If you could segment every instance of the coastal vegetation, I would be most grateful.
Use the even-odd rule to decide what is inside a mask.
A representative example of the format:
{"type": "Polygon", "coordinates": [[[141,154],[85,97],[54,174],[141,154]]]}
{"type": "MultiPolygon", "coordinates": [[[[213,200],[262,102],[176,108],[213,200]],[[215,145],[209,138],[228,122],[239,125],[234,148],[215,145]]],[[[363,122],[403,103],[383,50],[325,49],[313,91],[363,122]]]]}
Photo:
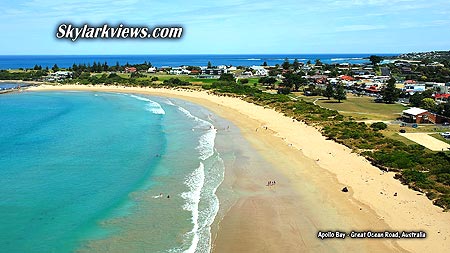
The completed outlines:
{"type": "Polygon", "coordinates": [[[44,70],[38,70],[20,71],[16,71],[0,70],[0,80],[15,80],[32,81],[36,81],[40,79],[48,74],[48,71],[44,70]]]}
{"type": "MultiPolygon", "coordinates": [[[[62,81],[61,83],[99,85],[119,85],[141,87],[160,87],[196,89],[203,89],[213,94],[231,96],[237,96],[246,101],[262,106],[272,108],[295,120],[304,122],[319,129],[326,137],[350,148],[355,152],[365,157],[376,166],[383,170],[396,172],[396,178],[416,190],[425,193],[436,205],[440,206],[446,210],[450,209],[450,152],[433,152],[420,145],[405,142],[387,135],[387,125],[379,121],[369,125],[363,122],[357,122],[351,113],[339,113],[336,109],[344,111],[359,111],[358,107],[364,106],[372,110],[374,115],[380,114],[380,120],[395,117],[395,113],[402,109],[402,105],[392,104],[400,96],[399,92],[395,87],[395,79],[391,79],[382,93],[384,104],[354,102],[358,99],[351,95],[346,102],[331,104],[329,100],[317,101],[318,105],[301,97],[296,96],[290,93],[302,90],[307,91],[314,95],[323,95],[329,99],[333,98],[340,102],[347,99],[347,94],[343,86],[339,84],[335,86],[329,85],[323,90],[310,86],[303,73],[296,70],[298,64],[285,61],[281,67],[283,77],[281,81],[275,76],[281,74],[279,69],[271,70],[270,77],[237,79],[233,74],[223,74],[217,79],[201,79],[194,76],[180,75],[180,76],[143,73],[138,71],[131,73],[124,73],[125,66],[109,66],[105,64],[96,63],[92,66],[80,65],[72,65],[73,78],[62,81]],[[265,92],[266,87],[278,88],[276,93],[265,92]],[[384,106],[386,110],[379,111],[384,106]]],[[[18,72],[0,71],[0,79],[19,80],[33,79],[48,73],[38,67],[38,69],[18,72]]],[[[419,97],[411,97],[411,104],[426,105],[428,96],[426,92],[419,97]]],[[[152,66],[149,62],[144,64],[128,65],[137,69],[145,69],[152,66]]],[[[329,70],[332,76],[335,70],[317,60],[315,64],[329,70]]],[[[442,110],[450,112],[449,103],[444,103],[441,108],[429,108],[433,110],[442,110]]],[[[371,59],[374,64],[378,64],[380,59],[375,57],[371,59]]]]}

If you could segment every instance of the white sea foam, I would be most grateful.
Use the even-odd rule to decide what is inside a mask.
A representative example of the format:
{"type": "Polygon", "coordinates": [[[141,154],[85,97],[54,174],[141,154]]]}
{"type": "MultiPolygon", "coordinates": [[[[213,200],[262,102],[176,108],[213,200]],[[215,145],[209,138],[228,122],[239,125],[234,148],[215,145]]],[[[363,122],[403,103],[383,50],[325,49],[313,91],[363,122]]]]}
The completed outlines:
{"type": "Polygon", "coordinates": [[[148,104],[146,106],[146,110],[151,112],[154,114],[161,114],[161,115],[165,114],[165,112],[163,108],[162,108],[160,104],[147,98],[134,95],[129,94],[128,96],[139,100],[148,102],[148,104]]]}
{"type": "MultiPolygon", "coordinates": [[[[217,160],[207,159],[214,155],[215,151],[214,147],[217,131],[211,123],[205,120],[199,118],[193,115],[187,110],[181,106],[177,106],[178,110],[182,112],[187,117],[197,122],[196,129],[200,129],[205,132],[200,136],[197,148],[195,149],[199,151],[200,166],[186,179],[185,183],[188,187],[190,191],[182,193],[182,197],[187,201],[182,207],[186,210],[191,211],[192,217],[193,228],[186,236],[190,242],[189,248],[183,252],[189,253],[200,252],[209,252],[211,248],[211,234],[210,227],[219,209],[219,201],[215,193],[218,187],[223,180],[224,173],[223,168],[223,162],[219,155],[213,156],[217,160]],[[214,166],[216,161],[221,161],[220,166],[214,166]],[[206,203],[206,205],[202,205],[202,210],[199,206],[199,202],[206,203]]],[[[176,252],[180,249],[172,249],[171,252],[176,252]]]]}
{"type": "Polygon", "coordinates": [[[164,102],[169,105],[175,106],[175,104],[170,100],[168,99],[167,98],[164,102]]]}
{"type": "Polygon", "coordinates": [[[211,129],[201,136],[199,140],[199,144],[197,148],[195,148],[199,151],[200,155],[200,159],[204,161],[210,157],[214,154],[214,144],[215,138],[217,131],[215,128],[211,128],[211,129]]]}
{"type": "Polygon", "coordinates": [[[250,58],[245,60],[252,61],[258,61],[262,59],[256,58],[250,58]]]}
{"type": "Polygon", "coordinates": [[[186,179],[185,183],[189,188],[190,191],[181,193],[181,196],[187,201],[182,208],[188,211],[191,211],[192,215],[193,228],[188,234],[192,236],[192,241],[190,247],[184,252],[189,253],[193,253],[196,251],[199,240],[199,236],[198,232],[199,228],[199,205],[201,196],[201,192],[205,182],[204,164],[201,161],[199,167],[186,179]]]}
{"type": "Polygon", "coordinates": [[[348,60],[348,58],[332,58],[331,61],[339,61],[348,60]]]}
{"type": "Polygon", "coordinates": [[[178,105],[178,109],[182,112],[188,117],[195,120],[195,121],[199,123],[199,127],[201,127],[207,129],[205,133],[199,139],[199,144],[196,148],[199,152],[199,158],[204,161],[210,157],[214,154],[214,142],[216,135],[217,131],[212,124],[207,121],[204,120],[192,115],[189,111],[184,108],[178,105]]]}

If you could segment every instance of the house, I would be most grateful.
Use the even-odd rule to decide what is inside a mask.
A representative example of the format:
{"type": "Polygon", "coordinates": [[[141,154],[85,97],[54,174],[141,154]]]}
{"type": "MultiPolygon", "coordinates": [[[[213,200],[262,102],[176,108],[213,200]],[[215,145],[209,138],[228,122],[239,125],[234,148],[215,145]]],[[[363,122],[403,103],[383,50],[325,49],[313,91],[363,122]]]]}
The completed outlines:
{"type": "Polygon", "coordinates": [[[367,87],[366,85],[365,91],[368,93],[375,94],[376,94],[380,92],[379,88],[377,84],[374,84],[367,87]]]}
{"type": "Polygon", "coordinates": [[[181,75],[183,73],[182,68],[178,67],[174,67],[176,68],[172,68],[171,71],[170,69],[168,73],[171,75],[181,75]]]}
{"type": "Polygon", "coordinates": [[[241,76],[242,77],[246,78],[254,76],[252,75],[254,74],[250,71],[246,71],[242,73],[241,76]]]}
{"type": "Polygon", "coordinates": [[[445,103],[449,101],[450,101],[450,94],[436,94],[435,93],[434,98],[437,103],[445,103]]]}
{"type": "Polygon", "coordinates": [[[125,67],[125,73],[133,73],[137,71],[138,70],[134,67],[125,67]]]}
{"type": "Polygon", "coordinates": [[[450,93],[450,82],[446,83],[434,83],[432,86],[433,89],[437,91],[437,92],[442,94],[446,94],[450,93]]]}
{"type": "Polygon", "coordinates": [[[341,78],[340,79],[344,81],[353,81],[356,79],[350,76],[344,75],[339,77],[341,78]]]}
{"type": "Polygon", "coordinates": [[[403,111],[402,114],[402,120],[409,123],[429,123],[428,116],[428,111],[420,108],[413,107],[413,108],[408,109],[403,111]]]}
{"type": "Polygon", "coordinates": [[[188,70],[183,67],[176,67],[169,70],[169,74],[174,75],[183,75],[181,74],[187,75],[191,73],[192,72],[188,70]]]}
{"type": "Polygon", "coordinates": [[[401,70],[403,74],[411,74],[412,73],[412,69],[409,67],[401,67],[401,70]]]}
{"type": "Polygon", "coordinates": [[[252,66],[251,68],[254,72],[255,70],[255,76],[268,76],[268,71],[262,66],[252,66]]]}
{"type": "Polygon", "coordinates": [[[425,85],[405,85],[403,89],[401,89],[405,92],[410,93],[408,94],[413,95],[414,93],[421,92],[425,91],[426,89],[425,85]]]}
{"type": "Polygon", "coordinates": [[[56,71],[58,72],[51,73],[43,79],[46,79],[44,80],[52,82],[55,81],[60,81],[66,79],[72,78],[73,74],[73,72],[67,71],[56,71]]]}
{"type": "Polygon", "coordinates": [[[324,75],[314,75],[310,76],[307,76],[306,78],[313,81],[315,83],[320,84],[318,83],[323,84],[327,82],[328,76],[324,75]]]}
{"type": "Polygon", "coordinates": [[[148,68],[147,72],[150,73],[156,73],[157,70],[156,67],[151,67],[149,68],[148,68]]]}
{"type": "Polygon", "coordinates": [[[225,68],[226,69],[220,68],[207,68],[203,70],[202,69],[202,74],[205,75],[221,75],[227,73],[227,69],[225,68]]]}

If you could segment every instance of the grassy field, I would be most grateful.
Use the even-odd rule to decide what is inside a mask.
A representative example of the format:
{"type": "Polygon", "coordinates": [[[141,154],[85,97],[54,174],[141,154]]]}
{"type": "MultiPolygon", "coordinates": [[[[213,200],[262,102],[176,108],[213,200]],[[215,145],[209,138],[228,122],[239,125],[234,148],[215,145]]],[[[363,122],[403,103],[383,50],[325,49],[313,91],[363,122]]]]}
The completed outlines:
{"type": "Polygon", "coordinates": [[[318,100],[317,104],[323,107],[339,111],[342,114],[346,116],[352,116],[356,120],[374,120],[387,121],[394,120],[400,116],[402,111],[406,109],[403,105],[397,104],[393,104],[375,103],[373,97],[359,97],[349,94],[348,93],[347,99],[341,103],[339,103],[335,100],[318,100]]]}
{"type": "MultiPolygon", "coordinates": [[[[168,80],[172,78],[177,78],[183,81],[186,81],[191,83],[195,85],[210,84],[217,81],[219,79],[213,79],[197,78],[196,76],[192,75],[175,75],[156,73],[157,74],[144,73],[140,73],[146,76],[137,78],[139,80],[148,80],[152,78],[153,77],[157,77],[161,84],[164,80],[168,80]]],[[[252,85],[256,84],[259,86],[258,82],[259,78],[255,77],[251,77],[253,78],[248,78],[249,81],[247,85],[252,85]]],[[[115,73],[119,76],[123,78],[130,78],[130,74],[128,73],[115,73]]],[[[100,76],[104,74],[108,74],[110,72],[101,72],[103,73],[98,73],[92,75],[94,76],[100,76]]]]}

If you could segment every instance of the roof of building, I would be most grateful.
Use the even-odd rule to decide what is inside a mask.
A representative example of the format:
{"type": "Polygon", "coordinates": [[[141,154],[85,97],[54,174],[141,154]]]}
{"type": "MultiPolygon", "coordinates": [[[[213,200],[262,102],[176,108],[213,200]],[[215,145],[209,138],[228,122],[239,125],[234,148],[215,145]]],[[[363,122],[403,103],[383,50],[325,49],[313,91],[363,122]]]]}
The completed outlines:
{"type": "Polygon", "coordinates": [[[450,96],[450,94],[436,94],[434,97],[437,99],[442,98],[446,98],[447,100],[450,96]]]}
{"type": "Polygon", "coordinates": [[[354,81],[355,79],[354,78],[350,76],[345,75],[340,77],[342,81],[343,80],[350,81],[354,81]]]}
{"type": "Polygon", "coordinates": [[[426,112],[427,112],[429,111],[419,108],[413,107],[411,108],[403,111],[404,115],[405,114],[413,115],[414,116],[422,114],[426,112]]]}

